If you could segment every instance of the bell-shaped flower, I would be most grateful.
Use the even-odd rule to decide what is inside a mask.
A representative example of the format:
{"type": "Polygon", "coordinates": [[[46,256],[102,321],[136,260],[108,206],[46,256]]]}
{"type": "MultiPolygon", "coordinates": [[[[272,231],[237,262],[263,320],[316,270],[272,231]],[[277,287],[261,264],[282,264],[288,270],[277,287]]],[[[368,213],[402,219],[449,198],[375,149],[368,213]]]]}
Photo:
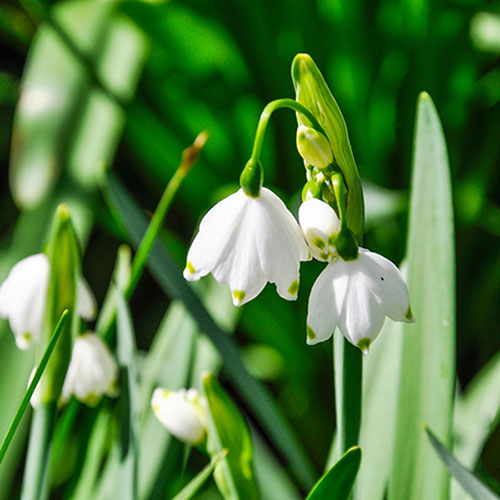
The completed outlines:
{"type": "Polygon", "coordinates": [[[356,260],[347,261],[337,258],[330,263],[318,277],[312,288],[309,300],[307,323],[307,344],[314,344],[329,339],[337,326],[348,341],[366,353],[371,343],[379,334],[386,316],[395,321],[410,322],[414,321],[410,306],[407,286],[398,268],[389,260],[378,254],[359,247],[359,254],[356,260]]]}
{"type": "Polygon", "coordinates": [[[217,281],[230,286],[234,305],[241,305],[255,298],[262,290],[267,282],[275,283],[279,295],[288,300],[296,300],[299,283],[299,270],[300,262],[309,258],[308,248],[298,223],[280,199],[268,189],[262,187],[257,197],[250,196],[241,189],[218,203],[209,211],[201,221],[199,231],[194,240],[188,253],[184,277],[189,280],[196,280],[211,272],[217,281]]]}
{"type": "Polygon", "coordinates": [[[187,390],[183,389],[176,391],[171,391],[161,388],[156,388],[153,393],[151,403],[154,412],[157,418],[168,431],[177,438],[182,441],[194,445],[200,445],[205,441],[207,432],[207,423],[208,419],[206,398],[193,388],[187,390]]]}
{"type": "MultiPolygon", "coordinates": [[[[41,253],[26,257],[14,265],[7,277],[0,287],[0,317],[8,319],[11,328],[15,336],[16,343],[19,348],[25,350],[33,343],[38,342],[41,336],[49,283],[50,271],[50,266],[48,258],[45,254],[41,253]]],[[[84,319],[89,321],[95,318],[97,308],[94,297],[85,280],[82,277],[78,284],[78,313],[84,319]]]]}
{"type": "Polygon", "coordinates": [[[335,246],[337,234],[341,231],[341,222],[334,210],[326,203],[318,199],[311,199],[302,203],[299,209],[299,222],[313,256],[318,260],[329,262],[338,255],[335,246]]]}
{"type": "Polygon", "coordinates": [[[66,403],[73,396],[81,402],[94,407],[104,395],[116,396],[119,371],[117,363],[105,342],[94,333],[88,332],[77,337],[74,343],[70,363],[66,375],[62,391],[61,402],[66,403]]]}

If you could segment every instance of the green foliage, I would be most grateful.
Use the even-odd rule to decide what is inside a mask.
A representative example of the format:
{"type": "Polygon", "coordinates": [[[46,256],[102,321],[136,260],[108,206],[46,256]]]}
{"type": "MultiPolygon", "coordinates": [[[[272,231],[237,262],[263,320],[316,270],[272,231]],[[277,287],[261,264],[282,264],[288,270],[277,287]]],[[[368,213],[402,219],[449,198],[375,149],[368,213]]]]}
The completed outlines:
{"type": "Polygon", "coordinates": [[[358,447],[353,447],[347,451],[340,459],[318,482],[308,496],[306,500],[343,500],[348,499],[357,476],[361,461],[361,449],[358,447]]]}
{"type": "Polygon", "coordinates": [[[204,374],[203,379],[203,389],[208,403],[209,415],[208,438],[207,449],[212,456],[217,456],[226,448],[227,454],[215,468],[214,475],[219,489],[226,500],[256,500],[260,497],[258,491],[254,476],[253,455],[253,448],[250,433],[246,423],[236,406],[220,386],[213,374],[204,374]]]}
{"type": "Polygon", "coordinates": [[[436,110],[429,95],[423,93],[418,99],[411,190],[408,244],[408,271],[407,276],[412,306],[416,320],[415,324],[405,324],[401,362],[401,372],[396,427],[395,450],[388,498],[415,500],[424,498],[446,500],[449,495],[449,482],[446,472],[433,453],[422,431],[421,422],[429,422],[445,443],[450,443],[455,379],[455,283],[454,230],[449,168],[444,137],[436,110]]]}

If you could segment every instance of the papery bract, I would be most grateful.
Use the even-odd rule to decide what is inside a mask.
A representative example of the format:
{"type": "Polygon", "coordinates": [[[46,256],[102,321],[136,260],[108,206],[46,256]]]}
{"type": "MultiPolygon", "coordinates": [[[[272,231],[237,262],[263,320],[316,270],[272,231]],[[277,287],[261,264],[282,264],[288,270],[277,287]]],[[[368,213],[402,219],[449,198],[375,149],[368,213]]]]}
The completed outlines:
{"type": "Polygon", "coordinates": [[[318,277],[312,288],[309,300],[307,323],[307,343],[312,344],[328,340],[337,326],[348,341],[367,352],[372,341],[376,338],[382,327],[386,316],[396,321],[412,322],[413,318],[410,306],[407,286],[398,268],[390,260],[360,247],[358,258],[351,261],[344,261],[338,258],[331,262],[318,277]]]}
{"type": "Polygon", "coordinates": [[[282,201],[268,189],[261,188],[260,195],[256,197],[249,196],[241,189],[215,205],[201,221],[199,230],[189,250],[184,277],[189,280],[196,280],[211,272],[217,281],[230,286],[234,305],[241,305],[251,300],[261,292],[267,282],[275,283],[280,296],[288,300],[295,300],[298,291],[300,262],[309,258],[308,248],[298,223],[282,201]]]}

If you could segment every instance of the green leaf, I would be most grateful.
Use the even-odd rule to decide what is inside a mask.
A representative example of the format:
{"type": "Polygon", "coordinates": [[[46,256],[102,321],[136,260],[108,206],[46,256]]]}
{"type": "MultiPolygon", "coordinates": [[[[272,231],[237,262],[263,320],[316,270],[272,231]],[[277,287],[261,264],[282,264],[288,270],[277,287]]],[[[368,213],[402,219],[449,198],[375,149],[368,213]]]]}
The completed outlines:
{"type": "Polygon", "coordinates": [[[353,447],[348,450],[340,459],[317,483],[308,496],[306,500],[344,500],[348,499],[354,484],[361,462],[361,449],[358,447],[353,447]]]}
{"type": "MultiPolygon", "coordinates": [[[[235,342],[218,327],[197,296],[183,278],[181,272],[170,256],[166,248],[160,241],[154,245],[148,263],[153,276],[167,295],[181,300],[198,324],[199,328],[208,336],[223,358],[225,368],[235,386],[251,408],[264,430],[290,465],[291,470],[306,489],[314,482],[314,470],[305,452],[293,432],[288,422],[264,386],[251,377],[241,361],[235,342]]],[[[131,197],[118,182],[110,175],[104,191],[111,210],[121,223],[129,232],[132,242],[136,245],[140,242],[147,225],[146,219],[131,197]]]]}
{"type": "Polygon", "coordinates": [[[443,442],[450,444],[455,376],[455,263],[453,213],[449,168],[444,137],[437,113],[429,95],[424,93],[418,99],[411,191],[411,202],[407,256],[408,262],[408,283],[412,307],[417,323],[404,325],[403,345],[401,363],[403,368],[401,374],[393,467],[389,490],[389,500],[447,500],[449,496],[449,478],[444,467],[438,460],[423,433],[420,423],[428,422],[436,431],[443,442]]]}
{"type": "Polygon", "coordinates": [[[458,462],[436,437],[429,428],[425,427],[425,430],[435,450],[448,470],[471,496],[475,500],[499,500],[500,498],[496,495],[486,486],[470,471],[458,462]]]}
{"type": "Polygon", "coordinates": [[[68,311],[64,310],[57,324],[48,344],[22,400],[0,448],[0,463],[1,463],[13,437],[28,406],[31,397],[46,367],[58,339],[62,331],[68,316],[68,311]]]}
{"type": "Polygon", "coordinates": [[[123,291],[116,288],[117,317],[117,354],[121,372],[121,392],[120,401],[122,405],[121,422],[121,462],[116,479],[116,497],[133,500],[137,499],[137,478],[139,422],[138,407],[139,403],[138,380],[138,373],[136,365],[136,355],[135,338],[129,309],[123,295],[123,291]]]}
{"type": "Polygon", "coordinates": [[[254,477],[253,458],[253,447],[250,433],[246,422],[233,402],[218,383],[214,375],[206,374],[203,378],[203,385],[204,393],[207,399],[209,411],[208,440],[207,449],[212,454],[219,454],[226,448],[228,453],[216,468],[214,474],[219,489],[226,500],[256,500],[260,497],[254,477]]]}
{"type": "Polygon", "coordinates": [[[198,491],[203,485],[210,476],[221,459],[226,456],[227,450],[224,449],[217,455],[212,458],[210,463],[195,476],[172,500],[188,500],[192,498],[198,491]]]}
{"type": "MultiPolygon", "coordinates": [[[[347,198],[347,220],[349,228],[356,234],[358,241],[362,241],[364,225],[364,213],[363,194],[359,175],[350,144],[347,127],[341,111],[320,71],[310,56],[306,54],[298,54],[294,59],[292,65],[292,77],[296,93],[296,100],[310,110],[324,129],[333,151],[334,158],[342,173],[348,189],[347,198]]],[[[299,124],[314,125],[301,115],[296,114],[299,124]]]]}

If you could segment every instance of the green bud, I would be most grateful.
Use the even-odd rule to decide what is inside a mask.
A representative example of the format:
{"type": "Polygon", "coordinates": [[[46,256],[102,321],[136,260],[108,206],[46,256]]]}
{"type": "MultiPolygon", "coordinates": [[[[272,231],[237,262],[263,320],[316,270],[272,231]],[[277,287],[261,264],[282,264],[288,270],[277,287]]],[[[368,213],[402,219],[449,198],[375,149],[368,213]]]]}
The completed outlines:
{"type": "Polygon", "coordinates": [[[321,188],[318,183],[311,179],[304,186],[302,192],[302,201],[306,201],[312,199],[321,199],[321,188]]]}
{"type": "Polygon", "coordinates": [[[240,179],[240,185],[246,194],[249,196],[256,198],[260,196],[260,189],[262,185],[263,181],[263,169],[261,163],[257,160],[250,158],[246,164],[241,174],[240,179]]]}
{"type": "Polygon", "coordinates": [[[333,160],[332,150],[327,138],[324,135],[313,128],[302,125],[300,125],[297,130],[296,141],[298,152],[307,163],[319,169],[323,169],[329,166],[333,160]]]}
{"type": "MultiPolygon", "coordinates": [[[[346,222],[360,242],[362,238],[364,225],[364,207],[361,183],[349,140],[347,127],[341,111],[322,75],[318,68],[310,56],[306,54],[297,54],[292,64],[292,77],[296,93],[296,100],[311,111],[322,127],[325,133],[332,150],[334,162],[338,165],[344,177],[347,188],[347,218],[346,222]]],[[[309,127],[313,125],[303,114],[297,112],[297,118],[299,125],[305,125],[309,127]]]]}
{"type": "Polygon", "coordinates": [[[343,260],[346,261],[356,260],[358,256],[358,244],[356,238],[352,232],[347,227],[343,227],[339,233],[336,239],[336,248],[338,253],[343,260]]]}
{"type": "Polygon", "coordinates": [[[69,315],[58,340],[40,383],[40,401],[44,404],[58,402],[71,356],[73,339],[76,334],[76,330],[78,318],[76,313],[77,291],[77,285],[80,274],[81,259],[75,234],[71,220],[69,209],[66,205],[60,205],[57,209],[52,233],[48,248],[48,254],[50,265],[50,273],[45,321],[42,340],[39,344],[39,349],[43,352],[56,325],[63,311],[68,308],[69,315]]]}

